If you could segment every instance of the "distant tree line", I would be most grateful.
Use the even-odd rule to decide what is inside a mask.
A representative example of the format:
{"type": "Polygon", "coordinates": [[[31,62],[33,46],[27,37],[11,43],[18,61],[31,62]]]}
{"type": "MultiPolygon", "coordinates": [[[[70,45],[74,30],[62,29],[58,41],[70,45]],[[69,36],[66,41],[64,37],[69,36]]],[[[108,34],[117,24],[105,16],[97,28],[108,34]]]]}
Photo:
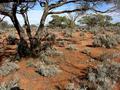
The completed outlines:
{"type": "MultiPolygon", "coordinates": [[[[0,29],[2,30],[11,28],[15,28],[14,27],[11,23],[10,25],[7,21],[4,21],[0,22],[0,29]]],[[[38,26],[34,24],[31,24],[30,27],[32,28],[36,28],[38,26]]],[[[25,28],[25,25],[23,25],[23,28],[25,28]]]]}
{"type": "MultiPolygon", "coordinates": [[[[83,18],[78,19],[78,21],[77,21],[79,25],[84,24],[90,27],[99,26],[103,27],[108,26],[120,26],[120,22],[112,23],[112,19],[113,20],[111,16],[99,14],[93,14],[95,15],[91,14],[93,15],[88,15],[81,17],[83,18]]],[[[55,28],[58,27],[63,29],[66,28],[74,28],[78,26],[75,22],[76,21],[74,21],[66,16],[53,15],[51,16],[52,18],[51,22],[50,20],[49,22],[47,26],[47,27],[51,28],[55,28]]],[[[8,23],[7,21],[4,21],[0,22],[0,29],[14,28],[14,27],[13,25],[8,23]]],[[[31,24],[30,27],[33,28],[37,28],[37,25],[33,24],[31,24]]],[[[25,28],[25,25],[22,26],[25,28]]]]}
{"type": "MultiPolygon", "coordinates": [[[[88,15],[81,17],[83,18],[78,19],[78,21],[77,21],[80,26],[82,24],[88,26],[89,27],[100,26],[100,27],[115,26],[120,26],[120,22],[112,23],[113,18],[112,17],[108,15],[96,14],[91,14],[93,15],[88,15]]],[[[74,28],[78,26],[79,25],[76,25],[75,21],[73,21],[69,18],[66,16],[52,15],[52,20],[49,22],[48,27],[53,28],[59,27],[62,28],[74,28]]]]}

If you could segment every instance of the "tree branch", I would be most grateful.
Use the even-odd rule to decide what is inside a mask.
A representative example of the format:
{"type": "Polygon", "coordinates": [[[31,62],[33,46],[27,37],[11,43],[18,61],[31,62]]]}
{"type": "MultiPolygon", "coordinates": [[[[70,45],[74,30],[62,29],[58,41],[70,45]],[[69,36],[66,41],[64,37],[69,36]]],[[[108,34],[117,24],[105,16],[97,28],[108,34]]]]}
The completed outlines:
{"type": "Polygon", "coordinates": [[[21,13],[23,17],[25,25],[25,27],[27,34],[30,40],[32,38],[30,25],[28,18],[27,12],[25,13],[21,13]]]}
{"type": "Polygon", "coordinates": [[[92,11],[100,13],[107,13],[115,11],[117,9],[115,7],[111,7],[110,9],[103,11],[98,10],[94,8],[91,8],[92,11]]]}
{"type": "Polygon", "coordinates": [[[86,11],[90,9],[88,8],[82,7],[84,8],[70,10],[67,10],[55,12],[50,12],[47,14],[57,14],[68,13],[80,11],[86,11]]]}
{"type": "Polygon", "coordinates": [[[75,3],[81,0],[72,0],[70,1],[64,1],[60,3],[52,4],[49,6],[50,10],[61,6],[67,4],[71,3],[75,3]]]}

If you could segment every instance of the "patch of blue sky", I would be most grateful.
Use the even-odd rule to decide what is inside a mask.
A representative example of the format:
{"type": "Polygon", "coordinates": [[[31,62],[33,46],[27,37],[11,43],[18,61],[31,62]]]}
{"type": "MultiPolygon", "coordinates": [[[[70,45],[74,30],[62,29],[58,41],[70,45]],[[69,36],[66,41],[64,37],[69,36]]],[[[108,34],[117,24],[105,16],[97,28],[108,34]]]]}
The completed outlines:
{"type": "MultiPolygon", "coordinates": [[[[29,19],[31,24],[39,24],[43,11],[43,8],[40,7],[38,3],[33,9],[28,12],[29,19]]],[[[72,4],[68,4],[63,6],[62,6],[58,8],[54,9],[54,11],[70,10],[74,9],[76,6],[77,5],[72,4]]],[[[105,13],[108,15],[112,16],[113,20],[113,22],[120,22],[120,14],[117,12],[112,12],[110,13],[105,13]]],[[[110,4],[104,4],[106,3],[103,4],[98,6],[97,9],[103,11],[104,11],[108,9],[114,5],[110,4]]],[[[21,15],[17,15],[18,18],[21,24],[23,24],[23,20],[21,15]]],[[[46,25],[51,19],[50,15],[49,15],[46,20],[46,25]]],[[[4,19],[10,23],[12,23],[10,19],[8,18],[4,19]]],[[[93,12],[89,10],[87,13],[88,14],[94,13],[93,12]]],[[[60,14],[63,15],[67,15],[65,14],[60,14]]]]}

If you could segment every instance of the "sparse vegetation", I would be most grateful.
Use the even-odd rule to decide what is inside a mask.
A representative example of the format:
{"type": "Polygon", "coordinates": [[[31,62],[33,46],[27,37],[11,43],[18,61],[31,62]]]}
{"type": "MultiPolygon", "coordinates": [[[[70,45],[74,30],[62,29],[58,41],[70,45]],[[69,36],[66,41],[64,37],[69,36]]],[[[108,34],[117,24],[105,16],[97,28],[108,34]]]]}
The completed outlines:
{"type": "Polygon", "coordinates": [[[71,83],[68,83],[68,84],[65,90],[74,90],[72,89],[79,90],[85,90],[89,89],[92,90],[90,89],[95,90],[113,90],[114,87],[117,82],[119,82],[120,78],[119,76],[120,72],[119,69],[120,71],[120,64],[115,62],[108,61],[104,61],[100,64],[98,64],[96,68],[90,67],[88,69],[86,77],[80,81],[80,82],[75,88],[75,82],[71,83]]]}
{"type": "Polygon", "coordinates": [[[19,79],[17,78],[15,79],[14,79],[10,81],[1,83],[0,86],[0,90],[20,90],[19,85],[19,79]]]}
{"type": "Polygon", "coordinates": [[[108,48],[112,48],[118,45],[119,43],[119,36],[106,34],[101,34],[103,35],[99,35],[95,36],[93,43],[93,46],[101,47],[108,48]]]}
{"type": "Polygon", "coordinates": [[[95,89],[97,90],[98,89],[104,90],[108,90],[109,87],[109,90],[113,90],[113,88],[117,81],[118,82],[120,78],[119,76],[120,72],[119,73],[120,67],[119,63],[113,62],[109,61],[111,62],[107,61],[105,61],[103,62],[99,65],[98,65],[96,70],[94,69],[89,69],[88,76],[88,80],[93,84],[95,89]],[[97,83],[98,82],[100,83],[97,83]]]}
{"type": "Polygon", "coordinates": [[[68,83],[65,88],[65,90],[74,90],[75,88],[75,87],[74,83],[68,83]]]}
{"type": "Polygon", "coordinates": [[[65,45],[65,41],[63,39],[62,41],[58,41],[58,45],[61,47],[64,47],[65,45]]]}
{"type": "Polygon", "coordinates": [[[120,83],[120,25],[120,21],[116,22],[113,21],[119,20],[118,17],[114,17],[116,14],[117,8],[120,8],[120,0],[114,0],[114,2],[110,0],[35,0],[24,2],[20,0],[14,1],[8,0],[9,2],[7,4],[7,0],[1,0],[0,3],[0,90],[49,90],[110,90],[114,90],[114,87],[120,89],[119,85],[120,83]],[[19,80],[14,77],[19,75],[19,80]],[[8,23],[13,23],[13,25],[8,23]],[[32,16],[32,19],[29,18],[32,16]],[[109,17],[109,13],[111,14],[109,17]],[[36,20],[37,18],[38,22],[36,20]],[[8,21],[11,20],[11,22],[8,21]]]}
{"type": "Polygon", "coordinates": [[[76,46],[73,44],[69,44],[67,48],[66,46],[66,49],[71,50],[77,50],[76,46]]]}
{"type": "Polygon", "coordinates": [[[112,52],[114,53],[108,52],[104,52],[97,58],[101,61],[112,60],[112,59],[119,58],[120,57],[120,53],[112,52]]]}
{"type": "Polygon", "coordinates": [[[46,55],[49,56],[63,56],[63,52],[59,51],[54,48],[50,49],[52,48],[47,48],[45,52],[46,55]]]}
{"type": "Polygon", "coordinates": [[[7,62],[1,66],[0,69],[0,74],[1,76],[5,76],[9,74],[14,71],[18,70],[19,68],[20,67],[16,64],[12,62],[7,62]]]}
{"type": "Polygon", "coordinates": [[[68,37],[72,37],[73,31],[71,30],[68,30],[64,31],[64,36],[70,38],[68,37]]]}
{"type": "Polygon", "coordinates": [[[13,45],[17,44],[18,39],[14,36],[13,35],[9,35],[7,39],[8,45],[13,45]]]}
{"type": "Polygon", "coordinates": [[[60,71],[57,66],[53,65],[42,65],[42,64],[38,67],[36,68],[38,68],[37,71],[40,75],[48,77],[53,76],[60,72],[60,71]]]}
{"type": "Polygon", "coordinates": [[[90,48],[86,48],[81,52],[88,55],[92,54],[91,53],[91,49],[90,48]]]}
{"type": "Polygon", "coordinates": [[[9,28],[10,26],[7,21],[3,21],[1,22],[0,23],[0,30],[1,28],[4,32],[4,30],[9,28]]]}
{"type": "Polygon", "coordinates": [[[47,65],[49,65],[54,64],[44,52],[39,56],[39,61],[47,65]]]}

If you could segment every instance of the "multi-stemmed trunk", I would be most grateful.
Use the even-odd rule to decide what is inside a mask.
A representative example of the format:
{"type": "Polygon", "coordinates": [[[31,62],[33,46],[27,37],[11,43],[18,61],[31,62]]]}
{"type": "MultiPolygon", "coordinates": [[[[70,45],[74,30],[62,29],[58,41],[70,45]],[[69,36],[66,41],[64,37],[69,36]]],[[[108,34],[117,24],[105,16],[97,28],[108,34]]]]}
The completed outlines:
{"type": "Polygon", "coordinates": [[[18,45],[17,51],[20,56],[21,57],[29,55],[28,54],[29,52],[30,54],[28,44],[25,38],[27,38],[24,36],[26,36],[24,31],[20,24],[19,23],[17,18],[16,15],[14,15],[11,17],[12,23],[13,21],[14,26],[16,29],[18,33],[20,40],[19,44],[18,45]]]}
{"type": "Polygon", "coordinates": [[[37,31],[36,32],[35,36],[32,36],[31,30],[27,15],[23,14],[22,15],[24,19],[25,27],[27,35],[27,37],[30,39],[28,39],[30,43],[27,42],[26,35],[24,30],[21,26],[19,22],[15,13],[12,13],[14,14],[10,17],[14,25],[14,26],[16,29],[20,39],[20,41],[18,45],[18,53],[21,57],[26,56],[30,54],[35,55],[35,56],[38,55],[39,51],[40,53],[41,47],[41,38],[44,37],[45,34],[44,29],[44,25],[46,18],[48,14],[48,10],[45,10],[43,13],[43,15],[41,19],[40,24],[37,31]]]}
{"type": "Polygon", "coordinates": [[[47,18],[49,9],[47,8],[46,8],[43,13],[42,17],[41,18],[40,24],[37,31],[35,35],[35,38],[39,39],[39,40],[43,37],[45,32],[44,31],[44,26],[46,18],[47,18]]]}
{"type": "Polygon", "coordinates": [[[41,50],[42,50],[41,41],[42,39],[45,35],[46,34],[44,30],[44,26],[46,18],[47,18],[49,9],[46,8],[44,12],[43,13],[42,17],[41,18],[40,24],[37,31],[36,32],[36,33],[32,40],[31,45],[33,47],[31,47],[33,54],[34,55],[38,55],[41,50]]]}

